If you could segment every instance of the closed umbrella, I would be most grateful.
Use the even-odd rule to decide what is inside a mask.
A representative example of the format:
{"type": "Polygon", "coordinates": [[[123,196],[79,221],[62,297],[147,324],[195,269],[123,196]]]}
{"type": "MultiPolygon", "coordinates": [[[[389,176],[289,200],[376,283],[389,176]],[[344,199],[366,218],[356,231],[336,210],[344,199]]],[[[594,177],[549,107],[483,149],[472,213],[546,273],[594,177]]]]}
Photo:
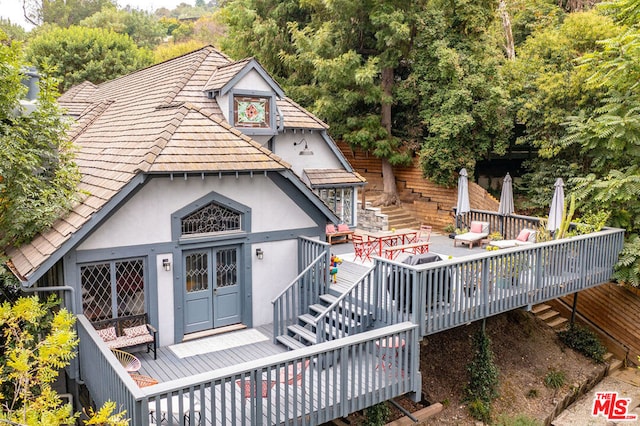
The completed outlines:
{"type": "Polygon", "coordinates": [[[458,197],[457,202],[456,215],[463,215],[470,212],[469,196],[468,189],[468,175],[466,169],[462,168],[460,171],[458,181],[458,197]]]}
{"type": "Polygon", "coordinates": [[[558,178],[555,183],[555,189],[553,197],[551,202],[548,220],[547,229],[549,232],[553,232],[557,230],[561,225],[562,217],[564,213],[564,190],[563,188],[564,184],[562,179],[558,178]]]}
{"type": "Polygon", "coordinates": [[[513,192],[512,183],[512,179],[508,172],[503,181],[503,182],[498,213],[502,215],[511,215],[514,211],[513,192]]]}

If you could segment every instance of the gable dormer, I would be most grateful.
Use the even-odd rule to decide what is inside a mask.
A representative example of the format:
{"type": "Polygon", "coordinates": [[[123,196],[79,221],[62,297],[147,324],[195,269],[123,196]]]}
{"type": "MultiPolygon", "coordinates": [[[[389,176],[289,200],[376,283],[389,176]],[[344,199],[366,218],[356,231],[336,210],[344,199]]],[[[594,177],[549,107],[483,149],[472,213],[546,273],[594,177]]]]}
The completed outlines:
{"type": "Polygon", "coordinates": [[[205,85],[204,90],[208,97],[216,100],[228,122],[235,128],[248,135],[278,135],[278,124],[283,122],[275,101],[284,97],[283,90],[254,58],[248,58],[227,65],[218,67],[205,85]]]}

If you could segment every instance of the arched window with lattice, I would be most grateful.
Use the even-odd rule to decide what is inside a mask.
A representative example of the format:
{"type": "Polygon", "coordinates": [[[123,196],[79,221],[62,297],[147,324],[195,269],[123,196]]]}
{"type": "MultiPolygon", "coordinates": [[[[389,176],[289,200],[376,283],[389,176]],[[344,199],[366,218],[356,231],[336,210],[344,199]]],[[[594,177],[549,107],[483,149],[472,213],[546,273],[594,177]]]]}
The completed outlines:
{"type": "Polygon", "coordinates": [[[189,236],[203,234],[220,233],[224,232],[241,230],[241,214],[238,212],[211,201],[210,203],[189,214],[181,219],[181,232],[182,236],[189,236]]]}

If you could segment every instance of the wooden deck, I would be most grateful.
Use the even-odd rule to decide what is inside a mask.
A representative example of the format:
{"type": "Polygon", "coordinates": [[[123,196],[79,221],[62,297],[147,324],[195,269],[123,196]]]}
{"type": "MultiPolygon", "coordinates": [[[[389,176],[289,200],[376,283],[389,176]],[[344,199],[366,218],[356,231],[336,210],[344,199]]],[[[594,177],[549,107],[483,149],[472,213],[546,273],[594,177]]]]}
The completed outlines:
{"type": "MultiPolygon", "coordinates": [[[[153,360],[153,354],[142,351],[134,353],[142,362],[140,373],[154,378],[161,382],[169,381],[191,376],[207,371],[211,371],[225,367],[259,359],[269,356],[286,352],[286,348],[281,345],[274,344],[272,326],[268,324],[255,329],[265,336],[266,340],[254,343],[248,342],[244,345],[181,358],[176,355],[169,345],[157,349],[157,359],[153,360]]],[[[216,339],[223,339],[227,334],[222,334],[191,341],[186,344],[195,345],[205,340],[216,339]]]]}
{"type": "MultiPolygon", "coordinates": [[[[254,329],[265,336],[266,340],[254,343],[248,342],[244,345],[181,358],[176,355],[170,346],[159,347],[157,351],[157,360],[153,360],[153,354],[144,352],[144,348],[139,348],[142,352],[134,353],[142,362],[140,373],[154,378],[161,382],[179,379],[200,373],[259,359],[272,355],[288,352],[283,345],[273,343],[273,324],[265,324],[254,329]]],[[[343,292],[370,269],[370,266],[345,261],[340,265],[336,283],[331,285],[331,291],[339,294],[343,292]]],[[[222,334],[203,338],[187,342],[190,345],[196,345],[204,340],[219,339],[224,339],[226,335],[222,334]]]]}

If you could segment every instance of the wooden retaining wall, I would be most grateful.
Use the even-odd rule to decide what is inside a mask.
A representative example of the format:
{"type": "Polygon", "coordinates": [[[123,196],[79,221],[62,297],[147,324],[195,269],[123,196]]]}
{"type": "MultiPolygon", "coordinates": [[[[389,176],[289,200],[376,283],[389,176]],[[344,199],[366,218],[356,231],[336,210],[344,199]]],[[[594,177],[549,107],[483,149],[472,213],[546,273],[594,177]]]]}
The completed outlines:
{"type": "MultiPolygon", "coordinates": [[[[581,291],[578,296],[577,312],[584,317],[594,325],[603,330],[612,338],[623,345],[628,349],[627,361],[636,365],[640,364],[638,360],[640,353],[640,306],[640,297],[637,290],[630,290],[614,283],[609,283],[581,291]]],[[[570,308],[573,304],[573,295],[569,295],[559,299],[570,308]]]]}
{"type": "MultiPolygon", "coordinates": [[[[432,225],[436,229],[441,230],[447,225],[453,222],[453,209],[456,205],[457,199],[457,187],[448,188],[437,185],[423,177],[418,158],[414,158],[412,165],[408,167],[393,167],[398,191],[404,208],[410,211],[420,222],[432,225]]],[[[345,142],[337,142],[338,146],[352,166],[367,179],[368,183],[365,187],[365,198],[368,202],[373,199],[374,195],[383,190],[383,183],[380,159],[360,149],[353,150],[345,142]]],[[[483,188],[470,180],[469,185],[470,209],[497,211],[499,202],[483,188]]]]}

